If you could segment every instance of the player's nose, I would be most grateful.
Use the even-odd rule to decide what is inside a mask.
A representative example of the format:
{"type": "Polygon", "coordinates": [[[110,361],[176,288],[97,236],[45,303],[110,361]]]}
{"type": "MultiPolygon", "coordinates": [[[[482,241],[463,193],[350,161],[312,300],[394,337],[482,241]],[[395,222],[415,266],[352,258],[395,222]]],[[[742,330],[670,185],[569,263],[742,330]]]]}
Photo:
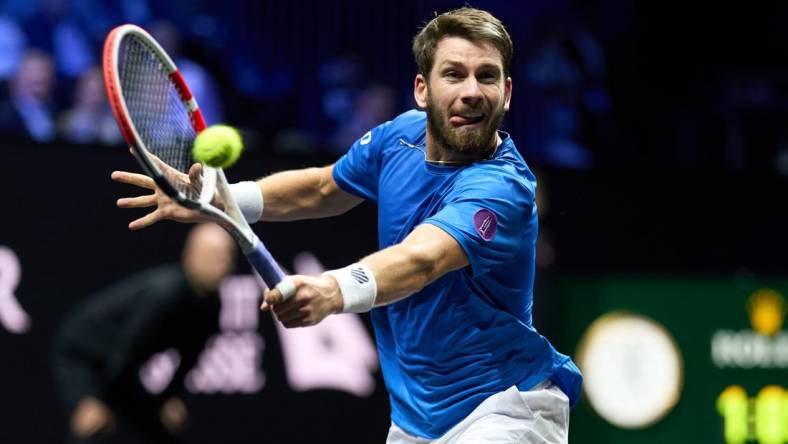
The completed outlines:
{"type": "Polygon", "coordinates": [[[473,107],[477,106],[483,98],[482,92],[478,80],[473,76],[468,76],[463,83],[460,93],[460,98],[464,104],[473,107]]]}

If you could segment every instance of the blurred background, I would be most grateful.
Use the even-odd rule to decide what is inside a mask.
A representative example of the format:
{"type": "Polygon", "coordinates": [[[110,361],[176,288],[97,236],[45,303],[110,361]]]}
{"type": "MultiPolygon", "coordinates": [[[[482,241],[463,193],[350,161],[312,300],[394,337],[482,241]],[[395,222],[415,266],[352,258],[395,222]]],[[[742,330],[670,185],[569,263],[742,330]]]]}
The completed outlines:
{"type": "MultiPolygon", "coordinates": [[[[778,2],[727,5],[662,2],[537,0],[525,2],[478,0],[471,5],[488,10],[505,22],[515,43],[512,108],[502,124],[539,178],[540,233],[534,324],[559,350],[574,357],[586,376],[584,397],[572,414],[570,437],[572,443],[782,443],[788,440],[788,335],[783,326],[788,279],[785,199],[788,181],[788,5],[778,2]]],[[[409,50],[412,36],[433,14],[464,5],[458,1],[292,1],[0,0],[0,185],[3,192],[0,228],[0,443],[68,443],[70,412],[58,392],[52,351],[65,318],[95,293],[140,270],[179,259],[188,228],[168,222],[134,234],[125,225],[140,213],[115,209],[115,199],[137,191],[109,181],[111,170],[139,170],[126,150],[106,102],[100,65],[103,39],[112,27],[129,22],[144,26],[163,44],[185,75],[209,123],[227,122],[242,129],[247,148],[243,161],[227,172],[231,180],[251,179],[280,169],[329,164],[370,128],[414,106],[411,88],[416,69],[409,50]]],[[[259,293],[244,263],[220,287],[219,326],[183,381],[175,381],[189,417],[181,439],[200,443],[384,442],[389,413],[367,316],[347,315],[318,327],[287,332],[256,308],[259,293]]],[[[341,266],[377,249],[375,207],[365,205],[340,218],[254,227],[276,257],[291,271],[310,274],[341,266]]],[[[179,361],[162,349],[137,370],[145,388],[154,395],[170,383],[179,361]]],[[[151,442],[132,427],[119,426],[108,442],[151,442]]]]}

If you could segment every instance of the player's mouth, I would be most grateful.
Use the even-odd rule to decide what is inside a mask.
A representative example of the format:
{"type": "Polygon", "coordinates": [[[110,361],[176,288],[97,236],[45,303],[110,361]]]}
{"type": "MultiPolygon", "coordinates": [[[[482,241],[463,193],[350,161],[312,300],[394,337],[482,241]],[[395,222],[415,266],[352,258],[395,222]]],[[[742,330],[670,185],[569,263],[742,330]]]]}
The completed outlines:
{"type": "Polygon", "coordinates": [[[472,127],[476,126],[482,122],[486,117],[485,113],[479,112],[466,112],[464,113],[460,113],[452,114],[449,119],[449,123],[455,128],[464,127],[472,127]]]}

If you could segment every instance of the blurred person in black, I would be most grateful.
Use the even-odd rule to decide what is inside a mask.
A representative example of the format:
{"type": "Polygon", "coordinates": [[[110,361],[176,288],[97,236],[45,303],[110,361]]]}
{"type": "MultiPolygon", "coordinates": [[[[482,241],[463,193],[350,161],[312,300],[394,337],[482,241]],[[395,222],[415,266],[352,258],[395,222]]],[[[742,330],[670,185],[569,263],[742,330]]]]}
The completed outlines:
{"type": "Polygon", "coordinates": [[[26,136],[38,142],[47,142],[53,140],[56,135],[56,127],[54,119],[55,111],[53,96],[56,78],[54,64],[51,57],[46,53],[37,49],[27,49],[23,55],[16,73],[9,83],[8,100],[0,105],[0,130],[5,134],[26,136]]]}
{"type": "Polygon", "coordinates": [[[53,361],[54,378],[61,398],[70,413],[70,439],[76,443],[112,442],[123,431],[139,435],[144,442],[179,442],[188,417],[185,405],[179,395],[184,389],[183,380],[197,360],[208,338],[219,330],[218,323],[220,303],[217,291],[222,280],[235,269],[235,243],[225,231],[213,224],[197,225],[190,233],[183,251],[181,263],[162,266],[138,273],[90,298],[67,317],[55,339],[53,361]],[[181,359],[169,384],[159,393],[154,394],[147,391],[140,377],[141,369],[151,356],[166,350],[175,350],[181,359]]]}

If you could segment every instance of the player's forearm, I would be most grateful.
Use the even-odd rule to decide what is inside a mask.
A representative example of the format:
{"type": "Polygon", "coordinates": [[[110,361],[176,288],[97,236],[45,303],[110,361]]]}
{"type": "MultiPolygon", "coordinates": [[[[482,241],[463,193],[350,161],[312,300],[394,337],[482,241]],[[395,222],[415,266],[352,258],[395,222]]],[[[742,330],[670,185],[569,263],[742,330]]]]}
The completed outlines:
{"type": "Polygon", "coordinates": [[[365,258],[360,262],[370,268],[374,274],[377,285],[377,296],[375,300],[375,306],[386,305],[406,297],[422,289],[441,275],[438,271],[444,268],[439,266],[438,259],[419,247],[409,246],[400,244],[387,248],[365,258]]]}
{"type": "Polygon", "coordinates": [[[468,266],[469,262],[464,251],[457,241],[445,231],[431,224],[422,224],[417,227],[400,243],[366,257],[359,262],[340,269],[330,270],[318,277],[304,276],[289,276],[273,289],[265,292],[262,310],[273,309],[280,321],[288,328],[314,325],[331,313],[344,312],[359,313],[368,311],[374,307],[389,304],[415,293],[448,272],[468,266]]]}
{"type": "Polygon", "coordinates": [[[362,200],[342,191],[332,179],[332,165],[321,168],[310,168],[280,172],[257,181],[263,195],[264,204],[262,220],[269,221],[284,221],[327,217],[342,214],[357,204],[362,200]]]}
{"type": "Polygon", "coordinates": [[[431,225],[421,225],[402,243],[386,248],[359,261],[371,269],[377,284],[377,295],[375,299],[375,306],[386,305],[397,301],[419,291],[448,272],[468,265],[467,259],[463,251],[455,241],[443,231],[431,225]]]}

